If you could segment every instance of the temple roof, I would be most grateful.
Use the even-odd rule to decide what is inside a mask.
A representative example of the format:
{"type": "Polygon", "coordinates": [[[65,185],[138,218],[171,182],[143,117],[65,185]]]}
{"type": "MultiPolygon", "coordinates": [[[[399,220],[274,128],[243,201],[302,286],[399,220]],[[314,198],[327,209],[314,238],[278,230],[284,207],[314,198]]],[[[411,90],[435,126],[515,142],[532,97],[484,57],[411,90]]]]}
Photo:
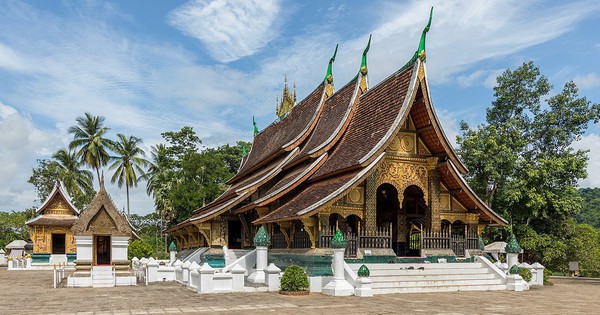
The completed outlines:
{"type": "Polygon", "coordinates": [[[461,175],[467,171],[445,135],[433,108],[426,74],[425,57],[425,35],[431,22],[431,16],[428,25],[423,32],[418,50],[409,62],[374,87],[368,88],[366,55],[370,46],[370,40],[363,54],[360,70],[351,81],[336,92],[328,92],[331,87],[331,65],[336,55],[331,60],[325,80],[303,100],[289,111],[285,118],[275,122],[256,135],[250,154],[243,159],[239,172],[228,182],[231,186],[225,193],[207,206],[197,210],[190,219],[166,230],[172,231],[195,222],[202,222],[228,211],[238,214],[260,206],[269,206],[270,212],[252,223],[257,224],[304,218],[340,199],[351,189],[361,184],[383,161],[388,148],[409,117],[418,137],[432,156],[440,158],[441,164],[437,165],[442,181],[468,210],[480,212],[482,221],[503,225],[507,222],[486,205],[472,190],[461,175]]]}
{"type": "Polygon", "coordinates": [[[65,188],[63,183],[59,181],[56,181],[53,189],[46,199],[38,209],[36,213],[38,214],[36,217],[31,219],[26,222],[26,225],[43,225],[66,226],[71,226],[79,216],[80,212],[73,204],[69,195],[65,188]]]}
{"type": "Polygon", "coordinates": [[[98,234],[127,237],[131,239],[139,239],[139,237],[135,232],[133,227],[124,213],[119,212],[112,199],[105,189],[103,174],[100,183],[100,188],[92,200],[90,204],[80,216],[73,225],[71,229],[74,235],[82,235],[89,236],[98,234]]]}

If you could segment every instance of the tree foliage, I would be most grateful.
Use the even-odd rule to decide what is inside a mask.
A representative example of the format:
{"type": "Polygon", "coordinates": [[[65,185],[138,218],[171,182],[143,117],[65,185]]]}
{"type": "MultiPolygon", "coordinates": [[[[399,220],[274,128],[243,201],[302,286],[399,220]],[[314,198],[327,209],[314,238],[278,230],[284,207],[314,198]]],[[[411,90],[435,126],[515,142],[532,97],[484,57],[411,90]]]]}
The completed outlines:
{"type": "Polygon", "coordinates": [[[60,149],[53,155],[52,160],[43,159],[38,161],[38,167],[34,168],[28,182],[34,185],[39,199],[41,201],[45,200],[51,192],[58,180],[63,182],[68,193],[71,196],[73,204],[79,209],[84,209],[91,201],[95,193],[92,184],[93,177],[91,172],[80,168],[80,164],[76,157],[74,152],[70,150],[60,149]]]}
{"type": "Polygon", "coordinates": [[[69,145],[69,149],[76,150],[76,154],[82,164],[87,165],[96,170],[99,183],[100,183],[100,174],[99,169],[103,166],[107,165],[110,159],[108,150],[114,142],[104,137],[109,128],[103,126],[105,118],[101,116],[94,116],[89,113],[85,113],[85,117],[78,117],[76,125],[69,128],[69,133],[73,134],[74,138],[69,145]]]}
{"type": "MultiPolygon", "coordinates": [[[[238,142],[236,146],[225,145],[217,148],[203,148],[199,150],[202,142],[193,129],[194,128],[185,126],[179,131],[161,133],[167,143],[154,146],[151,152],[151,163],[145,179],[147,179],[147,194],[153,196],[155,206],[161,217],[170,223],[180,222],[190,217],[195,210],[217,198],[226,188],[225,182],[235,174],[239,167],[242,155],[242,142],[238,142]]],[[[249,142],[244,144],[246,148],[250,146],[249,142]]]]}
{"type": "MultiPolygon", "coordinates": [[[[486,113],[486,123],[471,129],[465,122],[461,123],[462,135],[458,137],[460,155],[470,171],[467,177],[468,182],[486,202],[515,226],[515,232],[524,249],[528,252],[532,261],[540,261],[553,270],[565,269],[566,262],[580,254],[570,251],[574,245],[572,238],[577,239],[579,232],[585,231],[570,219],[582,209],[582,199],[576,188],[577,181],[586,177],[587,151],[573,149],[572,144],[583,136],[590,123],[600,121],[600,106],[579,95],[577,87],[572,81],[565,84],[561,91],[551,97],[552,86],[533,62],[528,62],[513,70],[507,70],[497,78],[497,84],[494,88],[495,99],[486,113]]],[[[489,229],[487,235],[495,238],[499,235],[496,229],[489,229]]]]}
{"type": "Polygon", "coordinates": [[[117,154],[110,157],[113,162],[108,169],[115,170],[110,182],[114,183],[117,182],[119,188],[125,185],[126,189],[127,209],[128,216],[130,216],[129,189],[131,187],[137,187],[138,180],[144,173],[142,166],[146,167],[148,163],[145,158],[145,151],[139,146],[143,143],[142,139],[132,136],[127,137],[122,134],[117,134],[119,141],[113,142],[111,145],[112,150],[117,154]]]}
{"type": "Polygon", "coordinates": [[[27,226],[25,224],[26,221],[34,217],[35,213],[35,209],[33,208],[18,212],[19,211],[6,212],[0,211],[0,249],[2,249],[8,244],[14,240],[29,240],[29,234],[27,226]]]}
{"type": "Polygon", "coordinates": [[[583,188],[579,190],[579,194],[584,200],[581,212],[577,214],[576,219],[578,223],[585,223],[590,225],[596,228],[596,229],[600,229],[600,188],[583,188]]]}

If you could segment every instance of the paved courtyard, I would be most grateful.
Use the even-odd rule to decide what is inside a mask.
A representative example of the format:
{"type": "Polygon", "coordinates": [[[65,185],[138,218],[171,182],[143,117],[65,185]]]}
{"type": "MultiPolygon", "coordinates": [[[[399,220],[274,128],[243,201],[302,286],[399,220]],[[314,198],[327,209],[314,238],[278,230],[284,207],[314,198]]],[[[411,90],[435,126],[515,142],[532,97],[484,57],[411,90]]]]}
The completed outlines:
{"type": "Polygon", "coordinates": [[[218,313],[229,314],[355,314],[528,314],[599,314],[598,299],[600,295],[600,281],[587,281],[564,279],[554,280],[555,285],[543,287],[520,293],[506,291],[494,292],[464,292],[384,295],[368,298],[349,297],[335,298],[318,294],[312,294],[308,296],[284,296],[274,293],[199,294],[175,283],[161,283],[147,286],[107,288],[66,288],[52,289],[52,271],[8,271],[3,267],[0,271],[0,314],[206,314],[218,313]]]}

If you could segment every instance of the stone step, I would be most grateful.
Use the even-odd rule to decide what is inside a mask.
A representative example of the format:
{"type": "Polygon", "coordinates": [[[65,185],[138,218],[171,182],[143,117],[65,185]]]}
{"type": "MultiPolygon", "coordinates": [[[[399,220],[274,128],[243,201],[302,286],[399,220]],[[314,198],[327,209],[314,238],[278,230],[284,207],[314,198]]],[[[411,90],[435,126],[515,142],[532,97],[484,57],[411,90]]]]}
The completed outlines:
{"type": "MultiPolygon", "coordinates": [[[[476,268],[474,269],[450,269],[446,270],[438,269],[425,269],[421,270],[417,269],[411,270],[370,270],[371,276],[415,276],[438,275],[444,275],[449,274],[458,275],[465,274],[463,275],[481,274],[485,274],[489,272],[486,268],[476,268]]],[[[359,270],[353,270],[355,273],[359,270]]]]}
{"type": "Polygon", "coordinates": [[[491,273],[478,273],[476,274],[440,274],[418,275],[370,275],[369,278],[374,282],[406,281],[427,281],[450,280],[469,280],[496,279],[495,275],[491,273]]]}
{"type": "Polygon", "coordinates": [[[383,288],[373,288],[373,295],[384,294],[407,293],[439,292],[467,291],[485,291],[502,290],[506,290],[506,285],[502,284],[497,284],[495,285],[474,285],[452,286],[447,286],[415,287],[405,287],[383,288]]]}
{"type": "Polygon", "coordinates": [[[447,287],[462,286],[485,285],[501,285],[503,281],[499,279],[478,279],[474,280],[456,280],[434,281],[395,281],[377,282],[373,282],[373,289],[378,288],[398,288],[421,287],[447,287]]]}
{"type": "MultiPolygon", "coordinates": [[[[481,268],[482,264],[479,262],[472,263],[420,263],[410,264],[406,263],[390,264],[365,264],[371,271],[376,270],[403,270],[413,267],[416,271],[418,268],[429,269],[440,269],[444,270],[455,269],[466,269],[481,268]]],[[[364,264],[357,264],[354,263],[348,264],[352,270],[357,270],[364,264]]]]}

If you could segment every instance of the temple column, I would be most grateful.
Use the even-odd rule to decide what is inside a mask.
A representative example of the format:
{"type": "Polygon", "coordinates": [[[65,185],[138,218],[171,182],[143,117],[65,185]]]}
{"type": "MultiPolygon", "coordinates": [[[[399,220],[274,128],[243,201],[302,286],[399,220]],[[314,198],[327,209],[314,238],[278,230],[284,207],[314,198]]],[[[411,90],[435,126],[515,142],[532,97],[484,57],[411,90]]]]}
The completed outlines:
{"type": "Polygon", "coordinates": [[[377,225],[376,210],[377,202],[376,198],[377,188],[376,175],[374,174],[367,178],[366,183],[365,213],[364,218],[364,230],[368,232],[375,232],[377,229],[377,225]]]}
{"type": "Polygon", "coordinates": [[[442,229],[440,224],[441,220],[440,191],[440,180],[439,169],[437,168],[438,158],[436,157],[431,157],[427,159],[428,180],[429,188],[428,186],[429,193],[428,191],[429,201],[428,199],[429,210],[426,215],[426,224],[428,224],[431,231],[438,232],[442,229]]]}

